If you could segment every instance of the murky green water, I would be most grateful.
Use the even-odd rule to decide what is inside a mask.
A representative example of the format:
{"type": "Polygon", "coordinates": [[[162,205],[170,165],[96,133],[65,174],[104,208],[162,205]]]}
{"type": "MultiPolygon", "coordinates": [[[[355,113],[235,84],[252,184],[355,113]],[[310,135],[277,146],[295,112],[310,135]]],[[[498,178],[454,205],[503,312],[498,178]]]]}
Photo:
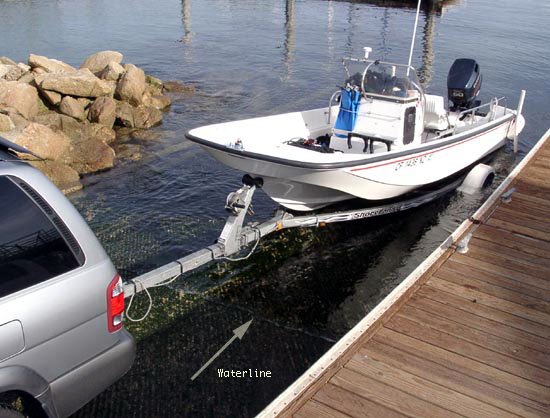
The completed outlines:
{"type": "MultiPolygon", "coordinates": [[[[241,174],[217,163],[183,137],[185,130],[208,123],[324,106],[342,77],[341,56],[361,53],[364,46],[372,46],[376,56],[406,63],[414,17],[414,9],[379,7],[361,2],[306,0],[158,0],[154,2],[142,0],[26,0],[0,1],[1,55],[24,61],[29,53],[47,55],[78,66],[88,54],[105,49],[121,50],[126,60],[165,80],[176,79],[195,86],[195,94],[176,99],[154,141],[130,141],[145,146],[145,158],[137,162],[120,162],[113,170],[86,178],[87,188],[70,197],[104,244],[118,269],[127,279],[212,243],[220,233],[226,215],[222,207],[227,194],[239,186],[241,174]]],[[[139,337],[137,362],[127,376],[76,414],[80,417],[245,417],[255,415],[367,313],[479,205],[483,196],[470,197],[455,193],[442,200],[405,213],[314,230],[289,231],[264,240],[251,260],[234,265],[220,264],[179,280],[175,289],[160,289],[153,292],[155,306],[147,321],[128,327],[139,337]],[[232,336],[232,330],[253,317],[254,321],[243,341],[236,341],[195,381],[189,380],[193,373],[232,336]],[[271,370],[270,379],[218,378],[217,368],[271,370]]],[[[528,91],[524,112],[527,122],[520,144],[521,158],[548,127],[550,118],[549,45],[550,2],[477,0],[446,7],[443,13],[422,13],[413,62],[431,93],[444,94],[448,69],[456,57],[473,57],[480,62],[484,76],[482,98],[506,95],[514,108],[522,88],[528,91]]],[[[508,147],[494,157],[499,181],[505,177],[516,159],[508,147]]],[[[260,192],[254,197],[259,220],[270,216],[275,205],[260,192]]],[[[147,304],[145,298],[138,297],[135,315],[147,304]]]]}

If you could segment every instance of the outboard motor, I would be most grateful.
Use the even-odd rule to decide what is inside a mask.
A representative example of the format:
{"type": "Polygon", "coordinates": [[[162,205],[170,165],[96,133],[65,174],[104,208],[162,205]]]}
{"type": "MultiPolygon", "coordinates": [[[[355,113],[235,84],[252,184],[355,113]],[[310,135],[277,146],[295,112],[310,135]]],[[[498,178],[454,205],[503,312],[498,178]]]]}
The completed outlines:
{"type": "Polygon", "coordinates": [[[456,60],[450,68],[447,81],[448,91],[448,98],[454,105],[450,110],[464,110],[472,108],[476,102],[475,100],[479,93],[482,81],[482,76],[479,65],[475,60],[471,59],[462,58],[456,60]]]}

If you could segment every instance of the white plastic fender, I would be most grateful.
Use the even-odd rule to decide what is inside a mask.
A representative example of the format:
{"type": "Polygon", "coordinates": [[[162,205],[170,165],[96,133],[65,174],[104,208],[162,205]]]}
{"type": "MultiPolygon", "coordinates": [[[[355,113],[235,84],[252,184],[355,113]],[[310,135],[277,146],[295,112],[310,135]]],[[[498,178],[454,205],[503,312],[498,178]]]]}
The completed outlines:
{"type": "Polygon", "coordinates": [[[464,193],[473,194],[479,191],[490,184],[494,178],[495,171],[491,166],[484,164],[480,163],[475,166],[468,174],[461,185],[458,190],[464,193]]]}

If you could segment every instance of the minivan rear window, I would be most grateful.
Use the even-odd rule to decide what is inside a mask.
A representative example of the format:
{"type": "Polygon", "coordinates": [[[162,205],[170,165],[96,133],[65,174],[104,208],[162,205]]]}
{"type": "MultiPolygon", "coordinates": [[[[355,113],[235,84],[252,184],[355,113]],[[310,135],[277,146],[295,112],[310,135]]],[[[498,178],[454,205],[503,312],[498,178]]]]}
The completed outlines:
{"type": "Polygon", "coordinates": [[[79,267],[79,262],[56,227],[37,204],[20,188],[6,176],[0,176],[0,297],[2,297],[57,276],[79,267]]]}

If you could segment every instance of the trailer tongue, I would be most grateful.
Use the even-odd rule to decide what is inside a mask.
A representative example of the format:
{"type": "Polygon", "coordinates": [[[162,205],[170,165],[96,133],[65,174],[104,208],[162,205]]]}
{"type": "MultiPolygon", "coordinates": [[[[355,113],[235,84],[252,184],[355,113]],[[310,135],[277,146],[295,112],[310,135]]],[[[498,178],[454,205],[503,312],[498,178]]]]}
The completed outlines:
{"type": "Polygon", "coordinates": [[[216,243],[130,280],[124,284],[124,293],[126,297],[131,297],[140,292],[145,291],[149,288],[162,286],[171,283],[182,275],[215,260],[241,261],[247,259],[254,251],[260,239],[276,231],[298,227],[317,227],[332,223],[350,221],[369,218],[401,211],[417,207],[439,198],[457,188],[462,183],[462,178],[450,183],[439,189],[405,200],[380,206],[343,211],[296,216],[285,210],[281,209],[270,219],[261,223],[252,223],[244,224],[246,215],[253,214],[251,202],[256,188],[261,186],[261,182],[247,175],[243,176],[243,186],[236,191],[229,194],[227,199],[225,208],[230,214],[216,243]],[[231,257],[247,248],[254,243],[247,255],[236,258],[231,257]]]}

